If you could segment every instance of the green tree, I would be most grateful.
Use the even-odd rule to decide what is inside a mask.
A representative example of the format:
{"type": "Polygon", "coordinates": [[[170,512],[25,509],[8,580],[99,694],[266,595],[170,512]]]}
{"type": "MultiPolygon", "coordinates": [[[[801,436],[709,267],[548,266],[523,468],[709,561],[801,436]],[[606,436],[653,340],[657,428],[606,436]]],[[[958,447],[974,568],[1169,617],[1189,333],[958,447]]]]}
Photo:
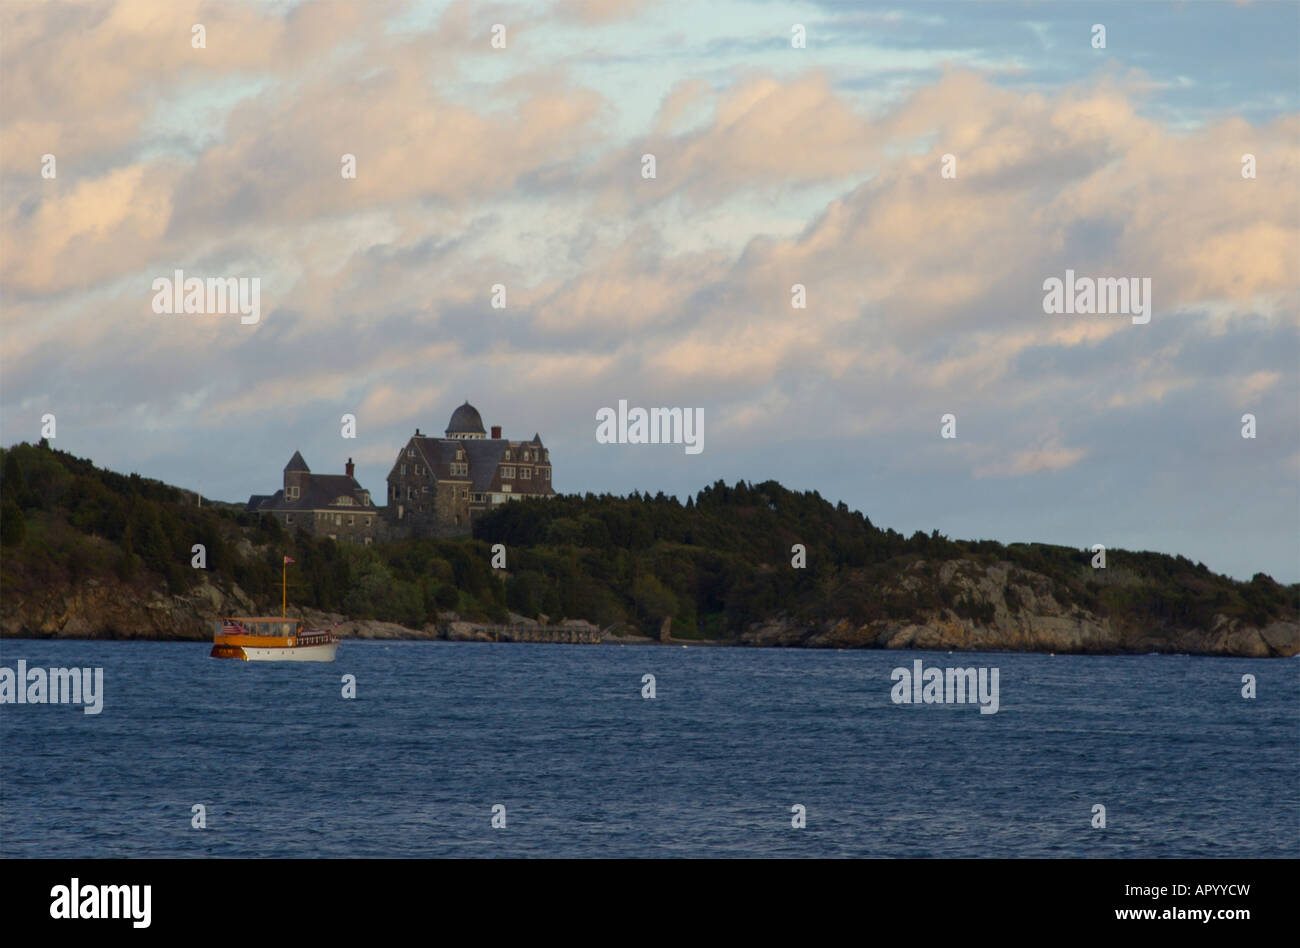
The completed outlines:
{"type": "MultiPolygon", "coordinates": [[[[4,500],[0,507],[0,545],[7,547],[15,547],[22,543],[26,532],[25,523],[22,511],[14,499],[10,498],[4,500]]],[[[6,476],[6,485],[9,477],[6,476]]]]}
{"type": "Polygon", "coordinates": [[[0,485],[0,497],[7,501],[11,501],[22,507],[26,493],[26,486],[21,464],[14,448],[5,453],[5,458],[3,468],[3,481],[0,485]]]}
{"type": "Polygon", "coordinates": [[[171,550],[169,541],[160,523],[154,505],[148,502],[139,502],[134,505],[128,520],[128,534],[135,549],[148,569],[165,575],[168,571],[171,550]]]}
{"type": "Polygon", "coordinates": [[[657,626],[664,618],[674,616],[678,611],[678,603],[673,593],[653,574],[643,573],[637,577],[633,585],[632,594],[639,617],[646,622],[657,626]]]}

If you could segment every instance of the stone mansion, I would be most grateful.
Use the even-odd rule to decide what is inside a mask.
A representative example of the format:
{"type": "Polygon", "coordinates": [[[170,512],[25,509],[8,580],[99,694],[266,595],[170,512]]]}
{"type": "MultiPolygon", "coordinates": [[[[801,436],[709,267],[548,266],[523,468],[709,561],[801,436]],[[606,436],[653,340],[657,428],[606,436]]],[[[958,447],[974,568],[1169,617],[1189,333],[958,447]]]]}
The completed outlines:
{"type": "Polygon", "coordinates": [[[245,510],[274,515],[288,529],[344,541],[369,544],[375,540],[408,537],[448,537],[469,533],[475,518],[496,505],[526,496],[553,497],[549,453],[536,433],[530,442],[502,439],[500,426],[493,426],[489,437],[478,411],[467,402],[454,411],[441,439],[417,430],[400,451],[387,478],[387,507],[374,507],[369,494],[353,477],[354,465],[349,457],[343,475],[313,474],[297,450],[284,470],[284,484],[274,495],[252,495],[245,510]]]}

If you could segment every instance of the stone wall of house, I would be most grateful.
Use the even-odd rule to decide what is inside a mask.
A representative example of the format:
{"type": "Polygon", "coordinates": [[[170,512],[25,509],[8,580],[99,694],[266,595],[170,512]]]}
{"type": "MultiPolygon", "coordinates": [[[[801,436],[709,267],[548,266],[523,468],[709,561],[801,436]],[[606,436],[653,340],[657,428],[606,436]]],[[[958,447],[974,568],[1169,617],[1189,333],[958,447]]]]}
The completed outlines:
{"type": "Polygon", "coordinates": [[[381,507],[341,507],[331,511],[274,511],[275,516],[279,519],[286,530],[292,533],[300,529],[309,534],[318,537],[333,537],[340,542],[365,543],[366,539],[373,541],[378,535],[383,520],[381,507]]]}
{"type": "Polygon", "coordinates": [[[390,528],[402,528],[402,532],[412,536],[451,537],[469,533],[471,521],[469,482],[439,481],[409,473],[404,476],[398,475],[389,482],[389,498],[383,517],[390,528]],[[397,489],[396,497],[391,496],[393,486],[397,489]],[[414,496],[407,497],[408,488],[414,496]],[[398,519],[398,507],[402,515],[398,519]]]}
{"type": "Polygon", "coordinates": [[[394,476],[388,483],[387,498],[389,519],[395,522],[397,518],[397,507],[402,507],[402,521],[409,519],[416,521],[433,517],[434,513],[435,495],[433,479],[426,475],[415,475],[412,471],[413,465],[409,465],[407,474],[394,476]]]}
{"type": "Polygon", "coordinates": [[[468,483],[448,482],[444,481],[437,484],[434,505],[434,528],[436,536],[453,536],[468,533],[470,529],[470,518],[468,490],[468,483]]]}

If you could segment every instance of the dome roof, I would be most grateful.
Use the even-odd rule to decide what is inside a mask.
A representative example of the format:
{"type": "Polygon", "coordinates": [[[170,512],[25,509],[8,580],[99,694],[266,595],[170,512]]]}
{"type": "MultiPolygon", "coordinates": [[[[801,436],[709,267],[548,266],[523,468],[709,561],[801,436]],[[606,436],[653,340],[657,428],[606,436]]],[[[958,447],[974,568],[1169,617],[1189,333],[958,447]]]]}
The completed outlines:
{"type": "Polygon", "coordinates": [[[453,413],[446,429],[448,435],[460,433],[477,434],[486,434],[479,412],[466,401],[463,405],[457,408],[453,413]]]}

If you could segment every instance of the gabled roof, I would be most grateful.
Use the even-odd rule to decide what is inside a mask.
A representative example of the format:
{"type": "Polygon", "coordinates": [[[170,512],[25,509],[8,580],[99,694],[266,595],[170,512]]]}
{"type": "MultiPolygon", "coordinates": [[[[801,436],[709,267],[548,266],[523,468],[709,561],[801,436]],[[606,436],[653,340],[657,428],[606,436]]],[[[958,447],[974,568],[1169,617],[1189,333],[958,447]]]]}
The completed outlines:
{"type": "Polygon", "coordinates": [[[463,450],[468,465],[472,491],[479,492],[489,490],[502,455],[509,442],[502,440],[421,438],[415,439],[419,450],[430,465],[439,465],[435,475],[446,480],[450,475],[447,465],[455,461],[458,450],[463,450]]]}
{"type": "Polygon", "coordinates": [[[345,505],[334,509],[342,510],[358,507],[364,510],[374,511],[373,501],[369,508],[364,505],[364,488],[352,477],[345,475],[330,475],[310,474],[302,495],[293,500],[285,500],[283,488],[272,495],[252,495],[245,509],[249,512],[276,510],[306,510],[328,508],[341,496],[352,497],[354,505],[345,505]]]}
{"type": "Polygon", "coordinates": [[[301,497],[284,506],[308,509],[328,507],[341,496],[351,497],[357,505],[361,505],[363,488],[354,478],[347,475],[311,475],[306,489],[301,497]]]}
{"type": "Polygon", "coordinates": [[[509,442],[504,440],[468,440],[463,442],[469,458],[472,489],[476,492],[483,492],[489,490],[494,479],[503,453],[509,442]]]}
{"type": "Polygon", "coordinates": [[[431,466],[438,466],[439,470],[433,472],[440,477],[446,477],[449,472],[440,468],[455,461],[457,449],[463,449],[469,444],[471,440],[437,438],[429,436],[422,436],[414,439],[417,449],[425,461],[431,466]]]}

